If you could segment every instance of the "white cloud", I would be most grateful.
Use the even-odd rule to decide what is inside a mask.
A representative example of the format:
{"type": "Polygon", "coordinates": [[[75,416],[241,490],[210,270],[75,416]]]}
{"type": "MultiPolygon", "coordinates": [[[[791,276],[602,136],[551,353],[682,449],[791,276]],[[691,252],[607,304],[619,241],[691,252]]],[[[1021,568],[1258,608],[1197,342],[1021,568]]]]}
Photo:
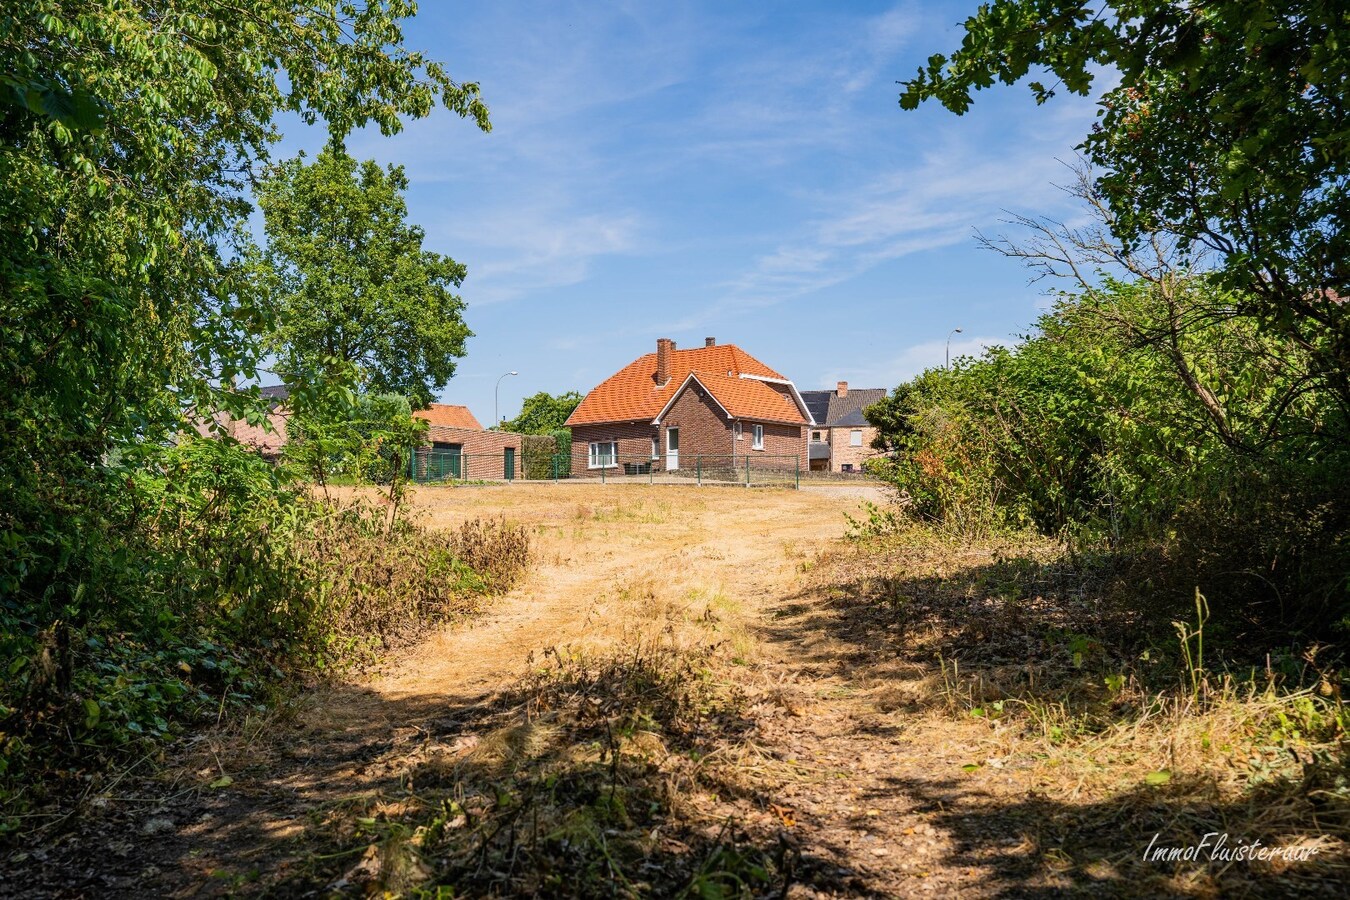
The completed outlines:
{"type": "Polygon", "coordinates": [[[471,266],[465,292],[471,303],[479,306],[512,300],[540,289],[580,283],[588,277],[595,258],[630,252],[638,246],[639,220],[635,213],[589,214],[563,208],[542,208],[515,210],[470,220],[466,224],[445,230],[452,244],[470,244],[480,262],[471,266]]]}
{"type": "Polygon", "coordinates": [[[896,168],[853,189],[816,199],[819,214],[797,230],[798,234],[760,257],[741,275],[724,286],[727,304],[737,306],[756,299],[786,300],[827,288],[889,261],[971,240],[976,229],[996,230],[1005,209],[1047,211],[1047,204],[1063,206],[1064,198],[1051,185],[1068,177],[1057,158],[1083,130],[1084,108],[1080,105],[1078,117],[1063,117],[1057,129],[1040,131],[1036,136],[1004,134],[1005,151],[991,157],[981,133],[961,133],[962,121],[945,127],[943,136],[930,137],[929,148],[914,162],[896,168]]]}
{"type": "MultiPolygon", "coordinates": [[[[911,379],[925,370],[943,366],[947,359],[947,345],[945,340],[934,340],[910,346],[893,356],[875,361],[859,367],[839,368],[824,372],[817,381],[822,384],[832,384],[838,381],[847,381],[855,387],[891,387],[911,379]]],[[[950,344],[950,357],[953,361],[964,356],[978,357],[986,348],[1000,345],[1009,346],[1014,343],[1011,339],[988,336],[958,336],[950,344]]]]}

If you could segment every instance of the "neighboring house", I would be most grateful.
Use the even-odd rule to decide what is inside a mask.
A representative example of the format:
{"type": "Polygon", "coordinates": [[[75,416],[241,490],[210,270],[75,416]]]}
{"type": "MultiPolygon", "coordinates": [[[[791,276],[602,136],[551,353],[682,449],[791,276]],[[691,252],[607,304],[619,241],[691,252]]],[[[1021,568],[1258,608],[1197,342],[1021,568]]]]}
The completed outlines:
{"type": "Polygon", "coordinates": [[[803,391],[801,395],[811,412],[815,423],[810,430],[809,453],[809,470],[814,471],[843,472],[860,472],[865,460],[881,454],[871,446],[879,431],[866,421],[862,410],[886,397],[886,388],[850,389],[847,382],[839,381],[835,390],[803,391]]]}
{"type": "Polygon", "coordinates": [[[413,418],[428,421],[428,437],[433,448],[444,450],[453,447],[460,448],[466,437],[473,437],[485,430],[466,406],[432,403],[425,409],[413,412],[413,418]],[[472,431],[475,435],[466,435],[472,431]]]}
{"type": "Polygon", "coordinates": [[[754,456],[767,465],[806,469],[806,430],[812,423],[807,407],[792,382],[733,344],[719,345],[710,337],[701,348],[678,350],[673,340],[660,338],[655,351],[637,359],[591,390],[565,423],[572,433],[572,474],[582,476],[599,474],[599,470],[619,470],[629,474],[654,468],[666,470],[693,469],[699,460],[716,460],[720,465],[754,456]]]}
{"type": "MultiPolygon", "coordinates": [[[[290,393],[287,385],[261,387],[260,394],[268,403],[267,427],[261,424],[251,425],[246,421],[232,418],[227,412],[217,411],[212,416],[212,421],[224,428],[225,433],[254,450],[267,459],[274,460],[279,457],[286,442],[289,413],[285,405],[290,393]]],[[[196,430],[203,435],[213,434],[210,422],[199,422],[196,430]]]]}
{"type": "Polygon", "coordinates": [[[425,409],[413,412],[413,416],[428,422],[428,447],[418,452],[418,479],[467,479],[482,480],[513,479],[520,474],[523,464],[522,454],[523,437],[517,433],[485,430],[466,406],[434,403],[425,409]]]}

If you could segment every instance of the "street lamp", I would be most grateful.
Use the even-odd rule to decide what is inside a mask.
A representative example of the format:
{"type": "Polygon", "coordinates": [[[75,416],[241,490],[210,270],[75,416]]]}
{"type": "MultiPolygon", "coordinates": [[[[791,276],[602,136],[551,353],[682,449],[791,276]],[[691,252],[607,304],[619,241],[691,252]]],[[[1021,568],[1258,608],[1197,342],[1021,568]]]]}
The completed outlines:
{"type": "Polygon", "coordinates": [[[956,334],[963,333],[962,328],[958,327],[949,332],[946,343],[946,360],[944,368],[949,369],[950,367],[950,344],[952,335],[956,334]]]}
{"type": "Polygon", "coordinates": [[[509,376],[515,376],[519,374],[517,371],[511,371],[500,376],[497,380],[494,390],[494,427],[500,426],[500,421],[498,417],[498,396],[501,380],[509,376]]]}

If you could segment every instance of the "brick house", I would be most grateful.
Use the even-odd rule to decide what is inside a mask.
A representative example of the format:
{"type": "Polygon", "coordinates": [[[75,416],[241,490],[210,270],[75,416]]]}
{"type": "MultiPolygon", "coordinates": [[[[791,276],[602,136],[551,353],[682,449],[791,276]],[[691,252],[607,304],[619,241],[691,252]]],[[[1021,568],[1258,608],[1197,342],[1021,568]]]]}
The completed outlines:
{"type": "Polygon", "coordinates": [[[850,389],[847,382],[839,381],[835,390],[802,391],[801,395],[811,412],[815,423],[811,428],[808,446],[810,471],[835,472],[860,472],[864,461],[880,454],[871,444],[879,431],[867,422],[862,412],[865,408],[885,398],[887,390],[883,388],[865,389],[850,389]]]}
{"type": "Polygon", "coordinates": [[[698,460],[717,460],[721,465],[752,457],[768,466],[807,469],[806,432],[812,421],[807,406],[791,381],[733,344],[718,345],[714,338],[707,338],[703,347],[681,351],[671,339],[657,339],[656,351],[638,358],[590,391],[565,423],[572,433],[572,475],[597,475],[602,469],[623,472],[693,469],[698,460]]]}
{"type": "Polygon", "coordinates": [[[432,403],[425,409],[415,411],[412,417],[428,421],[427,448],[419,451],[418,476],[424,478],[431,474],[441,478],[445,477],[478,480],[512,480],[521,474],[522,465],[523,437],[517,433],[485,430],[466,406],[432,403]]]}
{"type": "Polygon", "coordinates": [[[268,404],[267,424],[251,424],[241,419],[234,419],[229,413],[219,410],[213,413],[210,420],[195,422],[196,431],[203,435],[213,435],[212,423],[224,428],[226,434],[257,452],[266,459],[274,461],[278,459],[286,443],[289,414],[286,405],[289,395],[289,387],[284,385],[261,387],[260,395],[268,404]]]}

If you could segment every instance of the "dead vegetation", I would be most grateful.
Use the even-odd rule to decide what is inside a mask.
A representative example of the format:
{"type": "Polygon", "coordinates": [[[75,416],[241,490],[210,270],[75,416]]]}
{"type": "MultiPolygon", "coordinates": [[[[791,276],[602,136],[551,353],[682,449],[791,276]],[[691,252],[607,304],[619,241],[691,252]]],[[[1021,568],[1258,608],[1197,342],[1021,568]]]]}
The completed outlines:
{"type": "Polygon", "coordinates": [[[896,787],[942,799],[945,827],[969,846],[951,861],[980,859],[973,846],[992,824],[1015,837],[1016,852],[991,866],[1019,883],[1063,890],[1090,888],[1130,896],[1158,893],[1265,895],[1293,891],[1330,892],[1350,871],[1349,715],[1340,699],[1340,674],[1313,649],[1301,655],[1251,654],[1206,634],[1209,604],[1197,593],[1191,621],[1168,621],[1139,608],[1137,587],[1122,583],[1117,572],[1093,568],[1045,541],[1019,546],[950,545],[921,530],[836,549],[811,563],[810,603],[790,604],[779,611],[788,628],[815,634],[819,657],[841,668],[875,709],[904,721],[936,746],[965,743],[967,752],[945,781],[897,777],[896,787]],[[1165,865],[1142,858],[1153,839],[1169,846],[1199,845],[1218,834],[1271,847],[1308,851],[1309,862],[1234,863],[1229,859],[1165,865]]]}
{"type": "Polygon", "coordinates": [[[22,881],[111,896],[180,892],[191,895],[836,897],[1341,896],[1350,826],[1340,682],[1324,655],[1279,657],[1242,669],[1211,621],[1151,619],[1112,599],[1121,575],[1068,559],[1051,543],[986,546],[947,543],[921,531],[867,544],[835,540],[844,530],[838,504],[819,525],[821,497],[543,489],[427,493],[419,501],[429,519],[449,531],[492,507],[526,523],[541,568],[485,615],[402,652],[384,675],[319,693],[290,719],[269,719],[238,734],[209,734],[162,783],[128,782],[22,881]],[[1275,848],[1314,850],[1306,861],[1144,860],[1146,849],[1201,843],[1211,832],[1275,848]],[[149,848],[116,837],[166,828],[149,848]],[[99,871],[75,887],[70,875],[95,858],[99,871]]]}
{"type": "Polygon", "coordinates": [[[321,516],[298,542],[297,554],[315,561],[321,584],[320,595],[326,604],[325,639],[333,646],[329,653],[337,660],[369,661],[375,652],[408,645],[432,629],[463,620],[481,611],[491,596],[503,594],[522,578],[530,562],[531,546],[527,529],[499,518],[472,518],[452,530],[432,530],[405,518],[387,528],[359,502],[321,516]]]}

